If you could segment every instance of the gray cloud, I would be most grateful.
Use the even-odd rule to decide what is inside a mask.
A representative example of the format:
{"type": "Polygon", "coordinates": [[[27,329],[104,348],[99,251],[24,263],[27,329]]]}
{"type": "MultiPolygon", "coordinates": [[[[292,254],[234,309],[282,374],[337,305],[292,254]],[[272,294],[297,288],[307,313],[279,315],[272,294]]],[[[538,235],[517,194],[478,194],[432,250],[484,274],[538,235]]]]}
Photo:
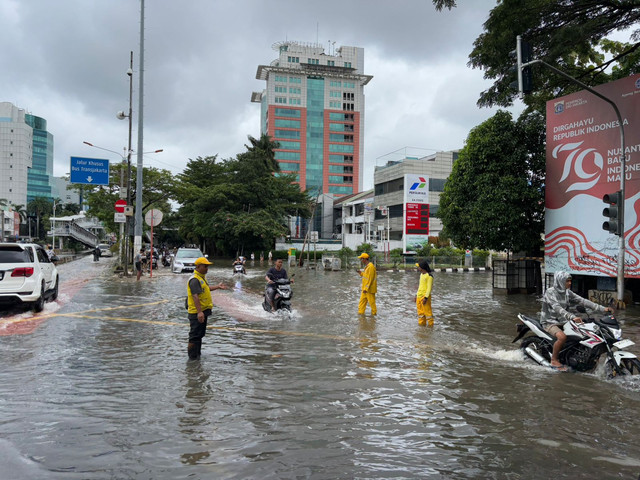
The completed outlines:
{"type": "MultiPolygon", "coordinates": [[[[255,79],[257,65],[270,63],[277,55],[270,46],[284,39],[321,43],[328,51],[331,45],[353,45],[365,48],[365,73],[375,76],[366,89],[365,167],[365,187],[371,187],[373,166],[378,158],[406,145],[443,150],[462,147],[467,131],[494,113],[474,106],[480,91],[487,87],[481,72],[466,68],[468,53],[496,0],[465,1],[452,11],[436,12],[430,0],[410,0],[395,2],[368,0],[310,2],[287,0],[257,1],[149,0],[145,1],[145,150],[165,149],[163,154],[145,156],[145,164],[179,173],[189,158],[216,154],[225,159],[243,151],[247,135],[259,135],[259,105],[250,103],[251,92],[263,90],[265,83],[255,79]]],[[[84,140],[120,152],[127,142],[127,122],[115,119],[116,111],[128,109],[129,82],[125,73],[129,65],[129,52],[134,50],[134,149],[136,145],[139,61],[139,0],[92,1],[88,0],[4,0],[0,5],[0,40],[6,47],[0,50],[2,98],[48,120],[48,128],[55,138],[55,175],[66,174],[70,155],[110,156],[81,144],[84,140]]]]}

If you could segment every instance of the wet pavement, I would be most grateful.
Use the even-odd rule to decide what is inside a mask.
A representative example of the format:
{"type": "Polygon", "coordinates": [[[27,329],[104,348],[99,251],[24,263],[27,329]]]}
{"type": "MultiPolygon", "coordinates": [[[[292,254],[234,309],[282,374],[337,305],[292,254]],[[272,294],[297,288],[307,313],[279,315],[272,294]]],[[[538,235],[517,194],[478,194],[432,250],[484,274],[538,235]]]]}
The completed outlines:
{"type": "MultiPolygon", "coordinates": [[[[214,293],[215,307],[199,361],[186,360],[188,325],[184,303],[187,275],[172,274],[162,267],[150,278],[116,278],[109,273],[110,259],[94,263],[88,257],[59,267],[62,282],[59,301],[47,304],[41,316],[15,310],[1,314],[0,335],[3,368],[0,372],[0,479],[92,479],[468,478],[523,479],[556,478],[638,478],[640,463],[640,378],[606,379],[600,371],[591,374],[557,373],[524,361],[513,340],[517,312],[534,313],[539,307],[534,295],[495,296],[491,289],[491,272],[436,273],[433,301],[435,327],[418,327],[413,298],[418,280],[416,272],[379,272],[378,317],[356,315],[360,278],[354,271],[330,272],[296,269],[292,314],[267,314],[260,305],[266,266],[249,265],[247,276],[233,276],[230,262],[215,262],[209,273],[210,281],[224,281],[231,290],[214,293]]],[[[626,337],[638,343],[630,350],[640,354],[640,310],[633,306],[619,315],[626,337]]]]}

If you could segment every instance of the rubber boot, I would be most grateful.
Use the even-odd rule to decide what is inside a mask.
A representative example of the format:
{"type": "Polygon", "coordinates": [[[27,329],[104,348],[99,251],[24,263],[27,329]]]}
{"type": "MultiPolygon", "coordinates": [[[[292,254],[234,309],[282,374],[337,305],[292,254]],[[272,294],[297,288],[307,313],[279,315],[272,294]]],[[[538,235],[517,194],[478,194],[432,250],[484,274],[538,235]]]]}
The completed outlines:
{"type": "Polygon", "coordinates": [[[189,359],[196,360],[199,356],[199,351],[198,344],[194,343],[188,343],[188,353],[189,359]]]}

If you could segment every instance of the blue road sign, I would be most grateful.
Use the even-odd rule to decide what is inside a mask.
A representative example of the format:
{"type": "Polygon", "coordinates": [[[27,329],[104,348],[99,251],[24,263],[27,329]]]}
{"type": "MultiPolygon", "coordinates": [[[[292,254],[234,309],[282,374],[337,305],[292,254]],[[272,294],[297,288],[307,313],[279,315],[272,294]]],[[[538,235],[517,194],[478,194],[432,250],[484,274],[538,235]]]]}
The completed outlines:
{"type": "Polygon", "coordinates": [[[109,185],[109,161],[105,159],[100,159],[77,157],[70,157],[70,183],[98,185],[109,185]]]}

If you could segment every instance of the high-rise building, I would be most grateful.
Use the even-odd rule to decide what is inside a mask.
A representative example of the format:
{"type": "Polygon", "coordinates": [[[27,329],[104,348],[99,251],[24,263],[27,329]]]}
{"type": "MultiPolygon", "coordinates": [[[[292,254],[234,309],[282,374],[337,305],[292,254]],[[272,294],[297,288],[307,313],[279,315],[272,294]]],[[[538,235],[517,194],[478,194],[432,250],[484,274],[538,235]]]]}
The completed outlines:
{"type": "Polygon", "coordinates": [[[266,89],[252,94],[252,102],[261,103],[261,131],[280,143],[275,155],[282,172],[294,174],[301,189],[316,193],[327,193],[341,196],[356,193],[362,190],[364,130],[364,87],[374,77],[364,74],[364,48],[342,46],[327,53],[322,45],[289,41],[281,41],[272,46],[280,55],[268,65],[258,65],[256,78],[266,81],[266,89]]]}
{"type": "Polygon", "coordinates": [[[47,131],[47,123],[45,119],[29,114],[25,114],[25,121],[33,130],[32,166],[28,173],[28,182],[27,201],[29,202],[38,197],[52,198],[51,180],[53,175],[53,135],[47,131]]]}
{"type": "Polygon", "coordinates": [[[29,202],[38,197],[44,197],[51,200],[52,196],[51,180],[53,172],[53,135],[47,131],[47,123],[45,119],[26,113],[24,109],[19,108],[8,102],[0,102],[0,198],[6,199],[10,204],[26,206],[29,202]]]}
{"type": "Polygon", "coordinates": [[[33,149],[33,129],[26,121],[26,115],[25,111],[8,102],[0,102],[0,198],[7,200],[7,203],[26,207],[27,203],[28,181],[28,171],[32,167],[33,149]]]}

